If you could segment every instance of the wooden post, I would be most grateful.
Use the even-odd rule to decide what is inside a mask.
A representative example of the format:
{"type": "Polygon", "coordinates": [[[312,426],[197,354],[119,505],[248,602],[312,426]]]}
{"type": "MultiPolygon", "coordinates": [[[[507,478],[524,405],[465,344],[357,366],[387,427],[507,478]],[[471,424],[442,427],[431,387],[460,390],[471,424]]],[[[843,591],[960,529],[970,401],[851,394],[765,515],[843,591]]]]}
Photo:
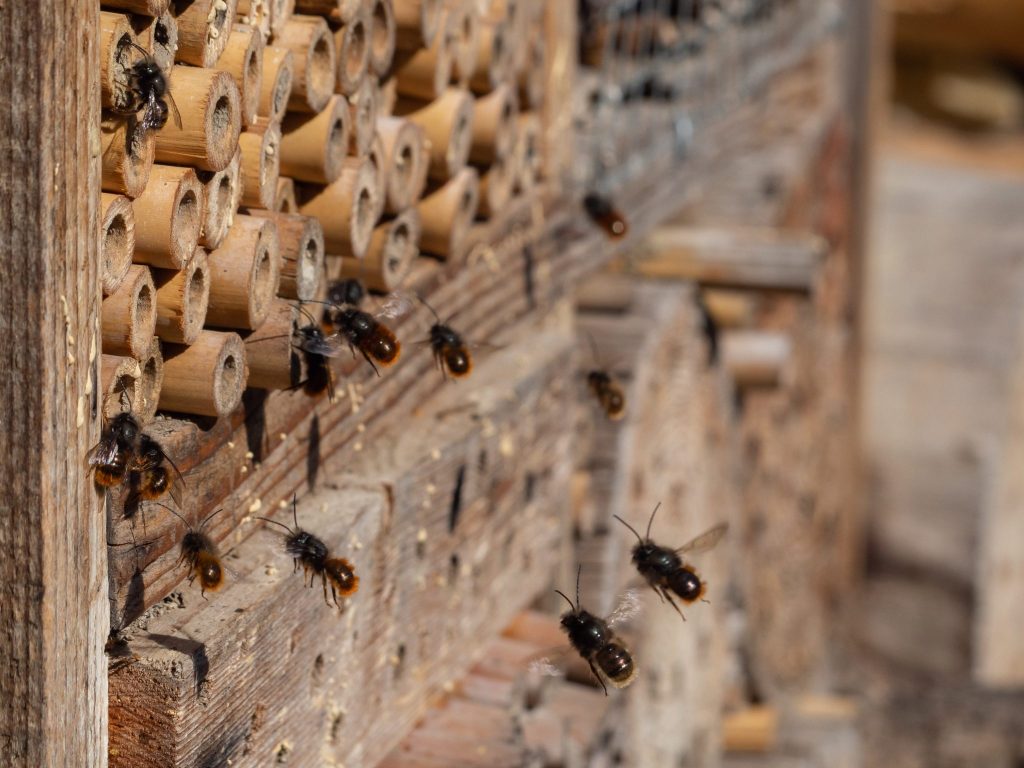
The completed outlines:
{"type": "Polygon", "coordinates": [[[43,0],[0,6],[0,141],[4,160],[0,164],[0,232],[0,357],[6,374],[0,378],[0,423],[5,436],[0,483],[3,511],[0,540],[3,549],[0,656],[0,749],[8,766],[107,765],[107,674],[103,648],[109,624],[104,516],[83,459],[98,437],[100,263],[99,254],[100,174],[98,4],[90,0],[43,0]]]}

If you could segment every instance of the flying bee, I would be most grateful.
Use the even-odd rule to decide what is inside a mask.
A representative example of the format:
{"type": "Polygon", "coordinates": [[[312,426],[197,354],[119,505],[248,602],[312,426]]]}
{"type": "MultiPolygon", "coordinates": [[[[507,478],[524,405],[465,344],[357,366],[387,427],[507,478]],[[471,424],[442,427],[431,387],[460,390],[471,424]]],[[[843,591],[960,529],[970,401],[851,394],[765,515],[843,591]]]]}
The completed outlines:
{"type": "Polygon", "coordinates": [[[587,384],[608,419],[614,421],[622,419],[625,413],[626,401],[625,393],[619,383],[610,372],[600,365],[597,347],[592,336],[588,334],[594,359],[597,366],[587,373],[587,384]]]}
{"type": "Polygon", "coordinates": [[[607,197],[594,193],[588,193],[583,200],[583,205],[588,215],[595,223],[599,225],[608,237],[613,240],[618,240],[624,237],[628,231],[628,226],[624,215],[616,209],[612,202],[607,197]]]}
{"type": "Polygon", "coordinates": [[[437,365],[445,377],[461,378],[469,375],[473,365],[469,347],[461,335],[443,321],[432,306],[420,297],[420,301],[430,310],[437,321],[430,328],[429,342],[437,365]]]}
{"type": "Polygon", "coordinates": [[[626,645],[613,633],[611,625],[627,617],[625,613],[635,611],[635,603],[629,602],[606,621],[582,609],[579,597],[579,580],[582,566],[578,570],[576,600],[575,604],[562,591],[555,591],[570,604],[570,610],[562,614],[559,622],[566,633],[572,646],[589,665],[592,673],[601,685],[607,697],[608,693],[605,679],[617,688],[625,688],[637,677],[637,666],[626,645]]]}
{"type": "Polygon", "coordinates": [[[343,305],[360,306],[366,294],[366,289],[362,282],[356,278],[350,278],[348,279],[335,281],[328,287],[327,300],[334,305],[343,305]]]}
{"type": "Polygon", "coordinates": [[[410,306],[406,297],[396,296],[390,299],[378,313],[372,314],[350,304],[331,305],[327,325],[336,331],[327,339],[337,338],[347,343],[353,353],[357,350],[371,366],[376,374],[381,376],[377,364],[388,366],[396,362],[400,356],[401,345],[394,332],[383,323],[381,319],[391,318],[403,313],[410,306]]]}
{"type": "Polygon", "coordinates": [[[297,500],[293,495],[293,513],[294,529],[276,521],[263,517],[257,518],[282,528],[287,532],[284,540],[286,553],[293,557],[293,572],[297,571],[300,565],[310,577],[309,587],[312,587],[315,577],[319,575],[322,582],[324,599],[328,606],[331,604],[327,596],[327,588],[330,583],[331,594],[335,606],[342,608],[337,596],[348,597],[358,592],[359,578],[356,574],[354,565],[345,558],[331,557],[327,545],[315,535],[300,528],[297,521],[297,500]]]}
{"type": "Polygon", "coordinates": [[[116,487],[125,482],[141,431],[139,424],[129,411],[118,414],[105,425],[98,443],[90,451],[88,457],[89,466],[93,468],[94,480],[98,485],[105,487],[116,487]]]}
{"type": "Polygon", "coordinates": [[[169,90],[167,77],[151,54],[134,42],[130,45],[141,54],[142,58],[131,66],[128,76],[131,100],[128,105],[118,111],[124,114],[135,114],[144,109],[140,126],[144,132],[151,130],[159,130],[166,124],[169,114],[173,115],[175,124],[178,128],[182,127],[181,117],[169,90]]]}
{"type": "Polygon", "coordinates": [[[205,526],[212,518],[221,512],[223,508],[215,510],[202,521],[198,527],[192,527],[182,515],[167,505],[159,504],[183,521],[188,528],[180,543],[180,554],[177,565],[185,564],[189,571],[188,581],[190,585],[198,579],[201,589],[201,595],[205,598],[205,591],[217,591],[223,586],[225,568],[222,563],[217,547],[205,532],[205,526]]]}
{"type": "Polygon", "coordinates": [[[683,561],[680,555],[690,552],[700,552],[709,550],[721,540],[728,528],[728,523],[719,523],[677,549],[657,545],[649,536],[654,517],[660,506],[660,502],[655,508],[649,520],[645,537],[641,538],[637,531],[620,516],[613,516],[633,532],[639,542],[632,548],[632,560],[638,571],[660,598],[666,599],[685,621],[681,610],[670,594],[673,592],[688,605],[702,599],[706,591],[706,584],[693,567],[683,561]]]}

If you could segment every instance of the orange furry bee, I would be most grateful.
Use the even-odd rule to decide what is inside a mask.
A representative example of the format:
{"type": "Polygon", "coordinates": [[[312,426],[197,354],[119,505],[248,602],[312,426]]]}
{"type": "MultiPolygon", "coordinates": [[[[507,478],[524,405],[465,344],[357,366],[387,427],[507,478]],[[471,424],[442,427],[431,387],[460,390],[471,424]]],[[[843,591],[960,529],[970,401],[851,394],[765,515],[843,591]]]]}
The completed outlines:
{"type": "Polygon", "coordinates": [[[588,193],[583,200],[583,205],[588,215],[605,233],[611,240],[618,240],[624,237],[628,231],[628,226],[624,215],[616,209],[612,202],[607,197],[594,193],[588,193]]]}
{"type": "Polygon", "coordinates": [[[181,540],[178,564],[185,564],[189,570],[188,581],[190,585],[198,579],[201,589],[201,595],[205,598],[205,591],[217,591],[223,586],[225,569],[216,546],[204,530],[207,523],[224,509],[217,509],[205,518],[198,527],[193,528],[182,515],[167,505],[159,504],[184,522],[189,528],[181,540]]]}
{"type": "Polygon", "coordinates": [[[469,347],[461,335],[442,320],[434,308],[425,300],[420,297],[420,301],[428,308],[435,318],[436,322],[431,326],[429,340],[436,363],[446,377],[450,375],[455,378],[460,378],[468,376],[472,370],[473,362],[469,347]]]}
{"type": "Polygon", "coordinates": [[[591,335],[587,333],[596,365],[587,375],[587,384],[608,419],[614,421],[622,419],[625,413],[626,403],[626,396],[620,384],[598,361],[599,357],[596,343],[591,335]]]}

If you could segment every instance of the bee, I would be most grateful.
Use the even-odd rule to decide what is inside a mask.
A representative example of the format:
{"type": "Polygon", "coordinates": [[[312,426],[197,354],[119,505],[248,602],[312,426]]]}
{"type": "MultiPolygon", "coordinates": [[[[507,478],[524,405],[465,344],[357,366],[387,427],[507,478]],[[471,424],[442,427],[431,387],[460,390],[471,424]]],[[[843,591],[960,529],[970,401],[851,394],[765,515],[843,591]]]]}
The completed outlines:
{"type": "Polygon", "coordinates": [[[572,646],[589,665],[592,673],[601,685],[607,697],[608,693],[605,679],[617,688],[625,688],[637,677],[637,666],[627,647],[612,631],[611,624],[626,617],[624,612],[635,610],[632,604],[617,610],[615,615],[606,621],[582,609],[579,597],[579,581],[582,565],[577,573],[577,588],[575,605],[562,591],[554,590],[570,604],[570,610],[562,614],[559,622],[566,633],[572,646]]]}
{"type": "Polygon", "coordinates": [[[366,289],[362,282],[356,278],[334,281],[328,288],[327,298],[330,303],[334,305],[343,305],[360,306],[366,294],[366,289]]]}
{"type": "Polygon", "coordinates": [[[704,597],[706,590],[706,584],[693,567],[683,561],[680,555],[690,552],[700,552],[709,550],[721,540],[728,528],[728,523],[719,523],[677,549],[657,545],[650,537],[651,526],[656,513],[660,507],[660,502],[655,508],[649,520],[645,537],[641,538],[636,530],[622,518],[617,515],[613,516],[633,532],[639,542],[632,548],[632,560],[639,572],[659,597],[668,601],[685,621],[684,615],[672,597],[673,592],[688,605],[704,597]]]}
{"type": "Polygon", "coordinates": [[[142,432],[138,437],[133,456],[129,464],[128,482],[134,499],[153,500],[160,498],[171,490],[172,478],[168,466],[181,478],[180,472],[156,441],[142,432]]]}
{"type": "Polygon", "coordinates": [[[296,346],[302,351],[306,365],[306,379],[298,384],[307,394],[316,395],[326,391],[330,402],[335,401],[335,381],[329,358],[338,354],[338,345],[332,342],[324,331],[302,307],[300,309],[310,322],[295,329],[296,346]]]}
{"type": "Polygon", "coordinates": [[[132,99],[126,107],[119,111],[125,114],[136,114],[141,110],[145,110],[140,125],[143,131],[159,130],[166,124],[169,114],[173,115],[175,126],[182,128],[181,116],[169,91],[167,77],[151,54],[133,42],[132,45],[143,57],[129,69],[129,84],[132,99]]]}
{"type": "Polygon", "coordinates": [[[182,515],[167,505],[159,504],[183,521],[189,527],[181,541],[178,565],[185,564],[189,571],[188,581],[190,585],[198,578],[201,589],[201,595],[205,598],[205,591],[217,591],[223,586],[225,569],[221,561],[218,549],[204,530],[207,523],[224,509],[217,509],[205,518],[198,527],[192,527],[182,515]]]}
{"type": "MultiPolygon", "coordinates": [[[[622,419],[625,413],[626,401],[625,394],[620,384],[612,375],[598,363],[596,367],[587,373],[587,384],[608,419],[614,422],[622,419]]],[[[595,362],[599,359],[597,347],[592,336],[588,335],[595,362]]]]}
{"type": "Polygon", "coordinates": [[[463,378],[470,374],[473,364],[469,347],[460,334],[443,322],[432,306],[420,297],[420,301],[434,314],[436,322],[431,326],[429,340],[437,366],[446,378],[450,375],[455,378],[463,378]]]}
{"type": "Polygon", "coordinates": [[[381,376],[377,364],[388,366],[396,362],[400,356],[401,344],[392,330],[382,323],[380,319],[397,316],[408,306],[408,301],[403,297],[394,297],[375,315],[348,303],[338,304],[330,304],[329,317],[326,324],[335,331],[327,339],[345,342],[354,353],[357,349],[371,366],[376,374],[381,376]]]}
{"type": "Polygon", "coordinates": [[[342,608],[337,596],[348,597],[358,592],[359,578],[356,574],[354,565],[345,558],[331,557],[327,546],[320,538],[300,528],[297,521],[297,500],[293,495],[293,518],[295,525],[294,529],[276,521],[263,517],[257,518],[282,528],[288,533],[285,537],[285,552],[293,557],[293,572],[297,571],[300,565],[310,577],[309,587],[312,587],[316,576],[321,578],[325,603],[330,606],[327,594],[327,588],[330,583],[331,594],[335,606],[342,608]]]}
{"type": "Polygon", "coordinates": [[[624,237],[628,231],[628,226],[624,215],[616,209],[612,202],[607,197],[594,193],[588,193],[583,200],[583,205],[589,217],[600,226],[608,237],[613,240],[618,240],[624,237]]]}
{"type": "Polygon", "coordinates": [[[115,487],[124,484],[141,430],[139,424],[129,411],[118,414],[105,425],[99,441],[88,453],[88,465],[93,468],[94,481],[99,485],[105,487],[115,487]]]}

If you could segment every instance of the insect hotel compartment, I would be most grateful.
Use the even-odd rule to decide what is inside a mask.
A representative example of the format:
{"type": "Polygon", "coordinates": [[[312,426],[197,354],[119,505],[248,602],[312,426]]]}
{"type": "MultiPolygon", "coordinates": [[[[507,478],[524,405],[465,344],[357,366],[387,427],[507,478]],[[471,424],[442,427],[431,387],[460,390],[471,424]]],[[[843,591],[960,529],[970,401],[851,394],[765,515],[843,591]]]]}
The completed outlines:
{"type": "MultiPolygon", "coordinates": [[[[47,511],[47,531],[62,533],[37,572],[48,591],[58,553],[88,572],[62,612],[70,630],[54,655],[89,695],[69,695],[58,707],[69,732],[37,741],[15,722],[14,765],[207,766],[730,766],[724,716],[807,687],[819,667],[828,597],[789,584],[856,548],[856,513],[832,483],[854,483],[854,463],[844,463],[853,388],[854,198],[840,183],[859,158],[844,100],[852,85],[844,56],[858,46],[852,1],[295,0],[44,0],[82,26],[61,59],[77,56],[78,145],[93,150],[61,200],[81,207],[82,253],[44,281],[39,300],[58,306],[60,394],[70,396],[59,520],[47,511]],[[706,602],[637,575],[635,546],[655,541],[696,584],[706,602]],[[599,636],[593,650],[565,647],[564,603],[599,636]],[[806,659],[783,652],[796,626],[809,635],[806,659]],[[820,517],[809,535],[797,511],[821,498],[820,517]],[[782,539],[798,543],[798,556],[780,570],[782,539]]],[[[6,10],[9,35],[28,33],[23,12],[6,10]]],[[[49,592],[39,613],[25,607],[28,623],[53,616],[49,592]]],[[[69,18],[54,16],[46,34],[71,30],[69,18]]]]}

